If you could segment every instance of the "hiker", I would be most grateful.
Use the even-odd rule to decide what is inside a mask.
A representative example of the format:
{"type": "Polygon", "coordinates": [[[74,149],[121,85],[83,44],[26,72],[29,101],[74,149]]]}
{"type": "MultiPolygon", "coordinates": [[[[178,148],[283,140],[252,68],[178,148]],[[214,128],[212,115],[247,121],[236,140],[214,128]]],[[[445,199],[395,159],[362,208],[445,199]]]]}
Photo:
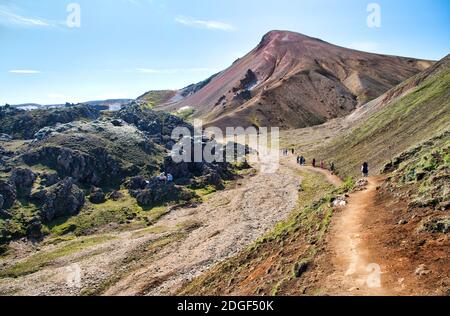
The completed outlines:
{"type": "Polygon", "coordinates": [[[163,172],[159,175],[158,180],[166,182],[164,181],[167,181],[167,178],[165,172],[163,172]]]}
{"type": "Polygon", "coordinates": [[[300,164],[301,166],[301,157],[299,156],[298,155],[296,161],[297,159],[297,164],[300,164]]]}
{"type": "Polygon", "coordinates": [[[315,157],[312,161],[312,165],[315,169],[316,165],[316,161],[315,157]]]}
{"type": "Polygon", "coordinates": [[[320,167],[321,169],[325,169],[325,164],[323,160],[320,162],[320,167]]]}
{"type": "Polygon", "coordinates": [[[300,158],[300,165],[303,166],[305,165],[305,159],[302,155],[300,158]]]}
{"type": "Polygon", "coordinates": [[[291,151],[292,153],[293,156],[295,153],[295,149],[293,147],[291,151]]]}
{"type": "Polygon", "coordinates": [[[170,183],[174,181],[173,175],[169,173],[167,176],[167,181],[170,183]]]}
{"type": "Polygon", "coordinates": [[[335,172],[335,166],[334,162],[331,162],[330,165],[330,170],[333,175],[335,172]]]}
{"type": "Polygon", "coordinates": [[[307,162],[306,163],[306,158],[304,157],[302,157],[302,164],[301,162],[302,166],[306,166],[307,162]]]}
{"type": "Polygon", "coordinates": [[[364,162],[361,168],[362,173],[364,178],[367,178],[369,175],[369,166],[367,162],[364,162]]]}

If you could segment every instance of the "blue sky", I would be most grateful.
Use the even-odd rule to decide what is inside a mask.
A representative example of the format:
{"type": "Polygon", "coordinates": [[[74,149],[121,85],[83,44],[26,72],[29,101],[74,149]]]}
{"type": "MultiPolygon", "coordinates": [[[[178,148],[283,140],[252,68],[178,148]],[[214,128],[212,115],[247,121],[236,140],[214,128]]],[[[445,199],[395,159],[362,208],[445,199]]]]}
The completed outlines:
{"type": "Polygon", "coordinates": [[[429,59],[439,59],[450,53],[450,0],[385,0],[381,1],[347,0],[109,0],[0,0],[0,104],[33,102],[47,104],[84,101],[109,98],[134,98],[149,90],[181,88],[191,83],[200,81],[212,74],[227,67],[236,59],[255,47],[266,32],[273,29],[281,29],[295,31],[344,46],[381,53],[429,59]],[[369,28],[367,24],[367,5],[372,2],[379,3],[381,10],[381,28],[369,28]],[[72,2],[79,4],[81,11],[80,28],[68,28],[66,22],[68,16],[67,5],[72,2]]]}

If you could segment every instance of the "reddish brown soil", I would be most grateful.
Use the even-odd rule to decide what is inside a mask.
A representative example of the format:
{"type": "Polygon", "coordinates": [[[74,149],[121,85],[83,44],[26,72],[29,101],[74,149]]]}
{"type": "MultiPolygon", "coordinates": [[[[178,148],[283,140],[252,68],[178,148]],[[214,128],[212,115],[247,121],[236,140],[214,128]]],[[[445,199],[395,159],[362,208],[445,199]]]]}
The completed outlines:
{"type": "Polygon", "coordinates": [[[203,118],[206,123],[219,127],[232,126],[278,126],[284,128],[298,128],[321,124],[329,119],[344,116],[353,111],[357,106],[377,97],[400,83],[430,66],[432,62],[406,58],[367,53],[344,48],[297,33],[284,31],[272,31],[265,35],[259,45],[245,56],[234,63],[215,77],[199,91],[183,99],[163,104],[160,108],[172,111],[188,106],[197,110],[196,116],[203,118]],[[251,91],[250,99],[235,98],[245,81],[246,73],[250,70],[255,74],[257,81],[243,87],[251,91]]]}
{"type": "Polygon", "coordinates": [[[384,180],[377,178],[371,178],[367,190],[355,193],[350,195],[348,206],[340,210],[333,220],[332,228],[324,248],[325,252],[320,255],[316,261],[314,269],[305,276],[304,282],[309,284],[310,289],[309,294],[319,293],[323,294],[342,295],[450,295],[450,241],[447,235],[418,232],[419,225],[422,220],[435,211],[419,209],[408,211],[407,200],[394,197],[392,193],[379,187],[384,180]],[[368,277],[372,273],[365,269],[371,264],[379,265],[381,269],[381,287],[369,287],[367,283],[368,277]],[[427,270],[422,276],[416,273],[417,268],[424,264],[427,270]]]}
{"type": "MultiPolygon", "coordinates": [[[[325,241],[317,244],[301,231],[292,233],[279,240],[275,240],[264,243],[256,252],[244,252],[232,259],[228,265],[214,268],[192,287],[181,293],[191,295],[327,295],[352,296],[394,296],[417,295],[450,295],[450,241],[446,234],[419,232],[418,228],[422,220],[437,211],[429,209],[408,209],[408,200],[400,197],[399,192],[391,192],[383,185],[384,179],[379,177],[369,178],[369,185],[365,189],[349,194],[347,206],[336,209],[325,241]],[[310,262],[307,271],[299,277],[293,277],[292,267],[301,258],[306,258],[311,247],[318,249],[315,258],[310,262]],[[421,274],[416,271],[421,265],[426,265],[421,274]],[[379,284],[375,281],[379,275],[379,284]]],[[[327,173],[329,181],[341,182],[320,168],[313,171],[327,173]]]]}

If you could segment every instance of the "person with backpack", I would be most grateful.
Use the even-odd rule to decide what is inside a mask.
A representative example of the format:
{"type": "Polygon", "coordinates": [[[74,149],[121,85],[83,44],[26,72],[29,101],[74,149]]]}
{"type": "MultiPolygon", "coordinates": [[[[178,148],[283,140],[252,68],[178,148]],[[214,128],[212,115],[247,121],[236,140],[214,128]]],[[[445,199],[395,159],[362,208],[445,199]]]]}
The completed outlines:
{"type": "Polygon", "coordinates": [[[369,175],[369,164],[366,162],[364,162],[361,168],[361,171],[364,178],[367,178],[369,175]]]}
{"type": "Polygon", "coordinates": [[[330,165],[330,170],[333,175],[335,172],[335,166],[334,162],[331,162],[330,165]]]}

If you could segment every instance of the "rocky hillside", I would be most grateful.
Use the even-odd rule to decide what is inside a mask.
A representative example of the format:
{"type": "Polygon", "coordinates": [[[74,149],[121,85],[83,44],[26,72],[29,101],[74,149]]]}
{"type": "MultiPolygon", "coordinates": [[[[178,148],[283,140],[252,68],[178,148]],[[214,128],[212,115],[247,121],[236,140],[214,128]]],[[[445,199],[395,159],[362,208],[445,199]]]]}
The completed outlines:
{"type": "Polygon", "coordinates": [[[189,90],[187,94],[182,93],[185,89],[169,98],[164,98],[159,104],[160,108],[175,111],[181,108],[191,108],[195,110],[195,116],[202,118],[212,125],[223,126],[279,126],[285,128],[297,128],[321,124],[330,119],[347,115],[358,106],[379,96],[391,88],[430,66],[432,62],[414,59],[373,54],[342,48],[320,40],[296,33],[283,31],[272,31],[265,35],[257,47],[227,69],[189,90]]]}
{"type": "Polygon", "coordinates": [[[341,176],[358,176],[360,164],[364,161],[368,161],[372,168],[372,173],[377,173],[386,161],[423,141],[448,130],[450,118],[450,57],[448,56],[430,69],[411,78],[405,82],[389,91],[374,102],[368,104],[348,117],[343,124],[350,127],[332,139],[331,142],[315,149],[308,155],[319,160],[334,161],[341,176]]]}
{"type": "Polygon", "coordinates": [[[24,237],[39,241],[45,236],[64,235],[75,231],[81,235],[88,235],[96,230],[113,223],[121,223],[125,217],[128,223],[144,225],[151,222],[152,214],[146,216],[145,211],[169,203],[184,203],[195,202],[198,197],[196,191],[205,188],[221,189],[223,182],[233,176],[229,163],[173,163],[169,155],[175,142],[170,138],[174,127],[185,127],[192,130],[191,126],[179,118],[165,113],[152,111],[137,104],[131,104],[118,112],[101,114],[87,106],[78,106],[55,110],[39,110],[27,112],[6,107],[1,109],[0,126],[5,134],[0,144],[0,243],[3,250],[10,241],[24,237]],[[175,179],[174,183],[157,180],[156,175],[163,171],[171,173],[175,179]]]}
{"type": "Polygon", "coordinates": [[[0,133],[7,134],[16,139],[32,139],[37,131],[45,127],[72,122],[84,119],[91,120],[98,118],[100,116],[100,112],[91,106],[84,105],[68,108],[62,108],[46,110],[34,110],[28,111],[15,108],[8,105],[0,108],[0,118],[1,122],[0,129],[0,133]]]}

